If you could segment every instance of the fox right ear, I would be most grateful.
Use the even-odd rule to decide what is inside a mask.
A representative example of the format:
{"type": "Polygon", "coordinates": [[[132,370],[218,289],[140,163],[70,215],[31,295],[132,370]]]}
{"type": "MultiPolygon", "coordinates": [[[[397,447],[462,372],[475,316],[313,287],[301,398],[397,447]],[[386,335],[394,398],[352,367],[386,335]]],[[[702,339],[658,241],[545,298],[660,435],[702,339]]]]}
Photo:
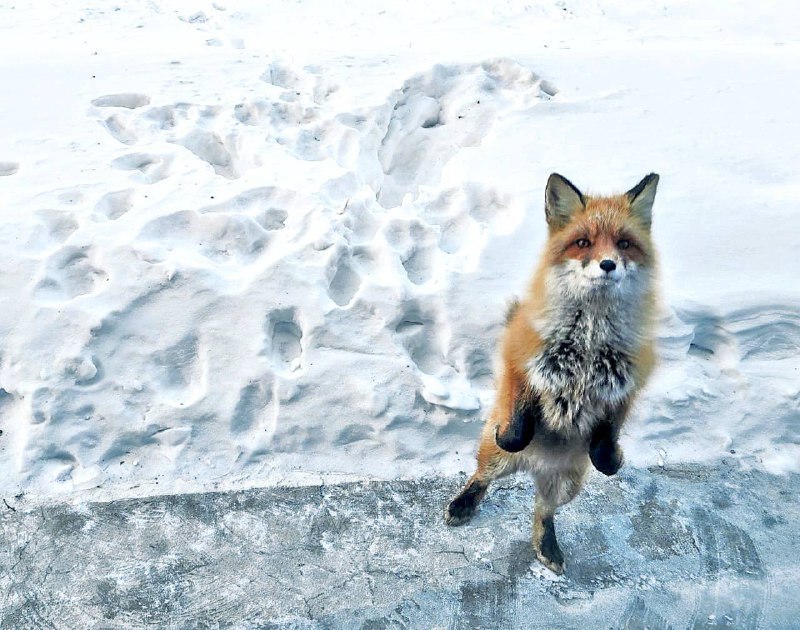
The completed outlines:
{"type": "Polygon", "coordinates": [[[646,176],[632,189],[625,193],[630,203],[631,214],[639,218],[644,225],[649,229],[652,221],[652,209],[659,180],[659,175],[652,173],[646,176]]]}
{"type": "Polygon", "coordinates": [[[567,224],[576,210],[582,209],[586,206],[583,194],[567,179],[556,173],[552,173],[548,179],[545,194],[545,211],[547,223],[552,227],[558,228],[567,224]]]}

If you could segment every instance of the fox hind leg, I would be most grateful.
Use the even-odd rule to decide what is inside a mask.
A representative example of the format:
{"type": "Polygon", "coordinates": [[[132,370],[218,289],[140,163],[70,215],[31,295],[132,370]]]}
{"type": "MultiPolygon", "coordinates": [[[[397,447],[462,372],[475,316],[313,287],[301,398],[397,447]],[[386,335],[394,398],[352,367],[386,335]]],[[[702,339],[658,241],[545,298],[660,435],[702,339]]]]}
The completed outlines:
{"type": "Polygon", "coordinates": [[[557,574],[562,574],[565,568],[564,557],[555,535],[554,518],[556,509],[572,500],[581,489],[587,468],[586,463],[581,466],[570,470],[550,471],[535,474],[536,495],[533,520],[533,530],[532,543],[537,557],[542,564],[557,574]]]}
{"type": "Polygon", "coordinates": [[[491,432],[484,431],[478,453],[478,466],[476,472],[472,475],[463,489],[449,504],[445,510],[445,520],[448,525],[455,526],[468,522],[474,515],[480,502],[484,497],[492,480],[503,477],[515,471],[515,456],[496,446],[493,428],[491,432]]]}

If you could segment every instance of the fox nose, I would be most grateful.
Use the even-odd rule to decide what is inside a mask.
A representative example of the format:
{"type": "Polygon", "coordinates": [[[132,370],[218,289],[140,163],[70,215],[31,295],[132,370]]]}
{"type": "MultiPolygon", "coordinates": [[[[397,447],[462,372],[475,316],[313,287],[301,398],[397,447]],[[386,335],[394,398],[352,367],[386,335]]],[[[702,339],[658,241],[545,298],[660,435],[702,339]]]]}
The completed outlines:
{"type": "Polygon", "coordinates": [[[613,272],[616,268],[616,263],[609,259],[604,259],[599,264],[600,268],[607,273],[613,272]]]}

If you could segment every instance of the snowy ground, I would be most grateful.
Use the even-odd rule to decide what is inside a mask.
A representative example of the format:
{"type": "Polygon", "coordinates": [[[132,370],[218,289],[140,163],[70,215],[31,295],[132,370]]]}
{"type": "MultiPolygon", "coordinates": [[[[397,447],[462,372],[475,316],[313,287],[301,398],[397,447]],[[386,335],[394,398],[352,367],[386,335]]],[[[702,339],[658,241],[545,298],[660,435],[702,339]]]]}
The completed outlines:
{"type": "MultiPolygon", "coordinates": [[[[800,224],[800,121],[800,11],[788,0],[762,4],[582,0],[550,2],[348,2],[248,3],[235,1],[14,3],[0,1],[0,297],[0,494],[12,508],[8,537],[42,506],[57,513],[85,502],[170,494],[371,481],[445,479],[470,470],[480,423],[492,400],[491,359],[507,299],[524,288],[544,238],[543,187],[549,172],[559,171],[583,188],[603,192],[628,189],[649,171],[661,173],[653,230],[662,261],[664,311],[660,329],[661,365],[623,437],[631,478],[648,487],[648,470],[700,464],[718,486],[724,470],[757,477],[764,488],[796,492],[800,460],[800,291],[793,251],[800,224]]],[[[789,563],[776,578],[766,559],[762,571],[777,585],[798,575],[789,563]]],[[[453,484],[425,490],[444,504],[453,484]]],[[[756,547],[769,541],[750,533],[756,547]]]]}

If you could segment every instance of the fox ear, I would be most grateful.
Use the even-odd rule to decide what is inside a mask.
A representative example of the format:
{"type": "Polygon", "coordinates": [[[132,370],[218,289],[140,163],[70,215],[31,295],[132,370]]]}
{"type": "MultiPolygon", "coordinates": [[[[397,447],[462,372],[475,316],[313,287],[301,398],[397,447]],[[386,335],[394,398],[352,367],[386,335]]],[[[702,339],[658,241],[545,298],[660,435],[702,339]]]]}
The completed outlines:
{"type": "Polygon", "coordinates": [[[585,208],[585,200],[583,195],[569,180],[554,172],[548,179],[545,194],[545,211],[547,223],[552,227],[558,228],[567,224],[576,210],[585,208]]]}
{"type": "Polygon", "coordinates": [[[643,178],[637,185],[626,193],[626,195],[630,203],[630,210],[631,214],[639,219],[646,228],[650,228],[652,220],[652,209],[659,179],[659,175],[652,173],[643,178]]]}

